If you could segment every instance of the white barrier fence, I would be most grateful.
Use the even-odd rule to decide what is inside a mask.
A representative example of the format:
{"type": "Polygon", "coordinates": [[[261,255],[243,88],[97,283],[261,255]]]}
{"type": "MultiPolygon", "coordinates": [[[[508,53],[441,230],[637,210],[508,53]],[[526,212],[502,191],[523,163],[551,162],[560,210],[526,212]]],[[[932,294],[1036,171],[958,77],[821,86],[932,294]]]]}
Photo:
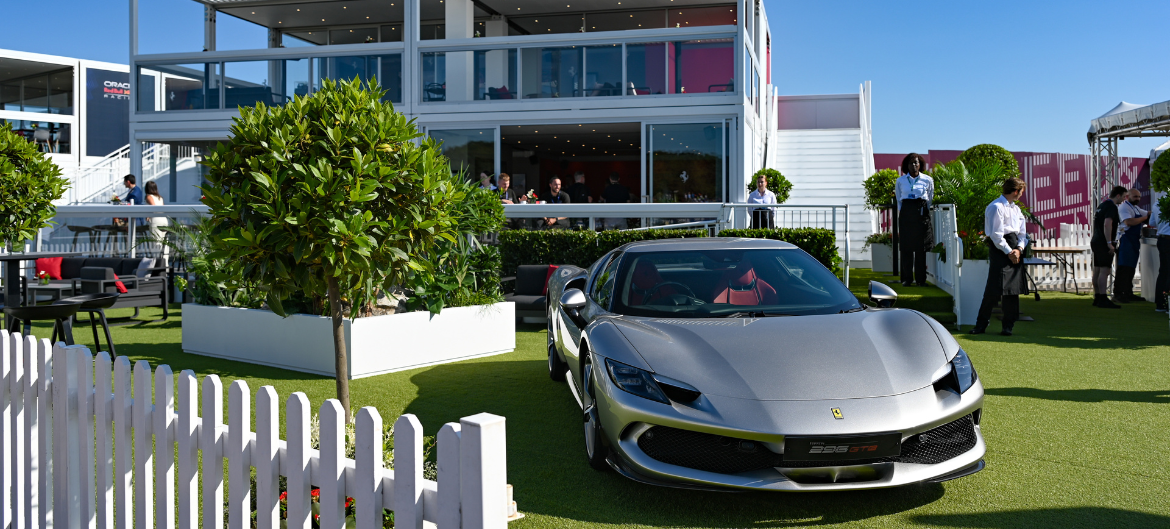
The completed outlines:
{"type": "Polygon", "coordinates": [[[139,528],[223,529],[225,484],[228,486],[227,515],[231,529],[251,528],[251,471],[256,470],[256,526],[261,529],[282,528],[279,476],[287,477],[284,527],[309,529],[314,501],[319,502],[319,527],[339,529],[346,526],[346,497],[353,497],[357,528],[383,528],[384,509],[393,510],[395,527],[422,529],[425,520],[441,528],[506,528],[510,507],[506,476],[505,418],[483,413],[444,425],[437,436],[438,482],[423,479],[423,432],[417,417],[403,414],[394,424],[394,469],[383,469],[383,424],[375,407],[362,408],[356,415],[355,459],[345,458],[344,413],[338,401],[329,399],[320,408],[320,450],[310,448],[310,405],[304,393],[293,393],[286,402],[286,441],[279,438],[278,395],[270,385],[256,391],[255,432],[251,432],[253,401],[246,381],[236,380],[228,390],[228,425],[223,425],[223,388],[217,375],[206,376],[200,384],[190,369],[178,374],[178,395],[172,370],[164,364],[153,370],[145,360],[132,366],[126,357],[111,358],[103,351],[94,356],[84,346],[66,346],[0,329],[0,527],[139,528]],[[311,488],[319,487],[319,500],[312,500],[311,488]],[[222,462],[226,457],[228,470],[226,484],[222,462]]]}
{"type": "MultiPolygon", "coordinates": [[[[1088,225],[1061,223],[1059,238],[1039,238],[1034,241],[1033,249],[1041,249],[1049,247],[1069,247],[1081,249],[1080,253],[1063,255],[1069,265],[1066,269],[1059,266],[1030,267],[1029,271],[1038,288],[1046,290],[1073,288],[1092,290],[1092,256],[1090,246],[1092,235],[1092,227],[1088,225]]],[[[1040,252],[1035,256],[1056,263],[1054,256],[1040,252]]],[[[1140,285],[1141,267],[1137,268],[1134,280],[1135,286],[1140,285]]]]}

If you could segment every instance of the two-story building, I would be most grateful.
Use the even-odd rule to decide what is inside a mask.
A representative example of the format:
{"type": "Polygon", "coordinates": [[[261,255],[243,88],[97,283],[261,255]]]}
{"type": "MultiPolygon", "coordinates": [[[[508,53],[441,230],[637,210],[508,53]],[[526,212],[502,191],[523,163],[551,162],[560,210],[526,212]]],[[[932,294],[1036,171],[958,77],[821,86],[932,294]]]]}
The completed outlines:
{"type": "MultiPolygon", "coordinates": [[[[238,106],[261,102],[277,105],[318,89],[324,79],[376,79],[398,110],[416,120],[423,133],[443,141],[445,153],[470,175],[510,173],[515,188],[546,192],[549,178],[583,172],[596,198],[612,172],[642,202],[744,202],[751,173],[764,166],[817,164],[815,151],[784,159],[803,140],[790,138],[793,127],[849,128],[850,168],[828,163],[856,184],[858,198],[865,164],[860,161],[868,141],[868,102],[864,94],[781,101],[771,88],[771,32],[761,0],[203,0],[204,48],[177,53],[141,54],[138,48],[140,0],[130,0],[132,92],[136,95],[130,121],[131,149],[164,142],[205,148],[227,136],[238,106]],[[217,24],[228,16],[267,29],[267,48],[216,50],[217,24]],[[778,106],[795,109],[792,117],[777,119],[778,106]]],[[[817,189],[825,175],[812,171],[806,190],[817,189]]],[[[801,199],[801,175],[784,171],[798,185],[793,199],[801,199]]],[[[859,211],[855,223],[867,229],[870,220],[859,211]]],[[[822,203],[830,200],[814,193],[802,199],[822,203]]]]}

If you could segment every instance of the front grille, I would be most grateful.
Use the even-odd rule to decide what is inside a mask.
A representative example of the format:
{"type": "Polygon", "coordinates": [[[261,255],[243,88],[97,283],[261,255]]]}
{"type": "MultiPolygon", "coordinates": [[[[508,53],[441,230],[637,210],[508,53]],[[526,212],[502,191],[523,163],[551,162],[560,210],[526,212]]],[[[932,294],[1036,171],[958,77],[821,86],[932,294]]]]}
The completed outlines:
{"type": "Polygon", "coordinates": [[[637,439],[639,448],[650,457],[661,462],[698,470],[727,474],[733,474],[776,467],[793,468],[812,468],[828,466],[859,465],[895,462],[925,464],[936,464],[953,458],[975,448],[976,438],[972,414],[903,440],[900,456],[836,462],[818,461],[788,461],[759,442],[654,425],[637,439]]]}

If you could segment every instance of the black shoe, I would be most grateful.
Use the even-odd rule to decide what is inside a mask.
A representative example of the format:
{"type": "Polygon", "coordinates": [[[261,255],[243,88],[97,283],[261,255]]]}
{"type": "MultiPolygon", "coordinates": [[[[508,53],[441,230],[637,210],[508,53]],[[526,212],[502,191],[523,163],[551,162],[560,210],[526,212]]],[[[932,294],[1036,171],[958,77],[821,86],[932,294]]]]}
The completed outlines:
{"type": "Polygon", "coordinates": [[[1116,304],[1111,301],[1106,297],[1102,296],[1101,300],[1096,306],[1100,308],[1120,309],[1121,307],[1120,305],[1116,304]]]}
{"type": "Polygon", "coordinates": [[[905,287],[909,287],[914,286],[912,285],[914,284],[909,281],[904,281],[900,283],[902,284],[901,285],[905,287]]]}
{"type": "Polygon", "coordinates": [[[1099,295],[1094,295],[1094,299],[1093,300],[1092,305],[1096,307],[1100,307],[1102,299],[1105,296],[1099,295]]]}
{"type": "Polygon", "coordinates": [[[1012,336],[1013,334],[1013,328],[1009,327],[1005,328],[1003,328],[999,334],[1002,336],[1012,336]]]}
{"type": "Polygon", "coordinates": [[[980,334],[984,334],[986,331],[986,327],[975,327],[969,331],[969,334],[976,335],[980,334]]]}
{"type": "Polygon", "coordinates": [[[928,284],[924,282],[920,282],[916,283],[916,286],[923,287],[924,287],[928,286],[928,284]]]}

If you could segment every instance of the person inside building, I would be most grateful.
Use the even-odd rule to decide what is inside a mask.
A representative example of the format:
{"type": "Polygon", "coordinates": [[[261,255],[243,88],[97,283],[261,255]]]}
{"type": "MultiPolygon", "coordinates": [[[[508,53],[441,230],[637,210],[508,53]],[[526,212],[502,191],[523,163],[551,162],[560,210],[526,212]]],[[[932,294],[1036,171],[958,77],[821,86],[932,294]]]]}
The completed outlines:
{"type": "Polygon", "coordinates": [[[124,176],[124,186],[129,190],[122,201],[129,205],[141,205],[146,204],[143,191],[136,183],[136,177],[132,174],[128,174],[124,176]]]}
{"type": "Polygon", "coordinates": [[[1155,311],[1164,313],[1168,311],[1167,293],[1170,292],[1170,219],[1163,219],[1159,213],[1157,221],[1157,247],[1159,259],[1159,271],[1155,285],[1155,311]]]}
{"type": "MultiPolygon", "coordinates": [[[[553,176],[549,182],[549,188],[550,192],[546,201],[549,204],[567,204],[572,202],[568,194],[561,190],[561,181],[559,177],[553,176]]],[[[569,225],[567,217],[551,217],[543,219],[544,223],[543,229],[569,229],[569,225]]]]}
{"type": "MultiPolygon", "coordinates": [[[[565,190],[569,196],[571,203],[578,204],[589,203],[593,203],[592,191],[585,182],[585,173],[581,171],[576,171],[573,177],[575,182],[565,190]]],[[[589,223],[589,218],[573,218],[571,221],[572,226],[577,229],[587,228],[589,223]]]]}
{"type": "Polygon", "coordinates": [[[899,233],[898,240],[900,255],[900,278],[904,286],[915,284],[923,287],[926,283],[926,253],[935,245],[931,223],[930,208],[934,193],[934,183],[930,175],[920,172],[926,168],[925,158],[916,153],[910,153],[903,160],[901,166],[902,176],[896,181],[895,188],[896,206],[898,210],[899,233]]]}
{"type": "Polygon", "coordinates": [[[1118,207],[1126,198],[1127,190],[1124,186],[1114,186],[1110,192],[1109,198],[1103,201],[1096,209],[1094,216],[1092,237],[1090,243],[1092,254],[1092,275],[1094,290],[1094,306],[1102,308],[1120,308],[1120,306],[1109,300],[1108,283],[1112,271],[1113,261],[1117,251],[1117,244],[1115,237],[1120,222],[1119,218],[1118,207]]]}
{"type": "Polygon", "coordinates": [[[480,183],[480,188],[494,191],[498,189],[496,186],[492,184],[492,180],[490,175],[485,172],[481,172],[479,175],[480,183]]]}
{"type": "MultiPolygon", "coordinates": [[[[608,177],[609,183],[605,188],[602,193],[599,201],[605,203],[627,203],[631,202],[631,195],[628,189],[624,185],[620,184],[620,174],[613,170],[608,177]]],[[[602,218],[602,227],[604,230],[617,229],[626,229],[628,225],[625,218],[602,218]]]]}
{"type": "MultiPolygon", "coordinates": [[[[148,218],[149,226],[149,236],[151,240],[161,244],[161,250],[163,258],[169,258],[169,248],[165,243],[165,234],[162,228],[169,225],[169,219],[165,216],[156,216],[148,218]]],[[[144,185],[146,203],[155,206],[162,206],[166,204],[160,193],[156,182],[151,181],[144,185]]]]}
{"type": "MultiPolygon", "coordinates": [[[[776,194],[767,189],[767,175],[763,174],[758,174],[755,182],[756,188],[748,195],[747,202],[753,204],[777,204],[776,194]]],[[[756,208],[752,210],[751,225],[751,229],[770,229],[774,227],[772,208],[756,208]]]]}
{"type": "Polygon", "coordinates": [[[1141,199],[1141,193],[1139,189],[1133,188],[1128,191],[1127,200],[1119,206],[1119,215],[1120,221],[1118,234],[1117,265],[1113,301],[1117,303],[1126,303],[1142,300],[1139,296],[1133,295],[1133,282],[1139,260],[1142,228],[1149,220],[1149,213],[1138,206],[1141,199]]]}
{"type": "Polygon", "coordinates": [[[1018,178],[1009,178],[1002,185],[1002,196],[991,202],[985,210],[985,231],[989,245],[989,270],[982,302],[977,315],[977,321],[970,334],[983,334],[988,327],[992,310],[998,302],[1002,302],[1003,317],[1001,335],[1011,336],[1019,316],[1019,296],[1027,293],[1026,275],[1022,255],[1027,243],[1024,217],[1017,203],[1025,191],[1025,182],[1018,178]]]}
{"type": "Polygon", "coordinates": [[[505,173],[500,173],[497,180],[499,185],[497,190],[503,204],[516,204],[520,202],[518,193],[510,186],[511,182],[511,178],[509,174],[505,173]]]}

